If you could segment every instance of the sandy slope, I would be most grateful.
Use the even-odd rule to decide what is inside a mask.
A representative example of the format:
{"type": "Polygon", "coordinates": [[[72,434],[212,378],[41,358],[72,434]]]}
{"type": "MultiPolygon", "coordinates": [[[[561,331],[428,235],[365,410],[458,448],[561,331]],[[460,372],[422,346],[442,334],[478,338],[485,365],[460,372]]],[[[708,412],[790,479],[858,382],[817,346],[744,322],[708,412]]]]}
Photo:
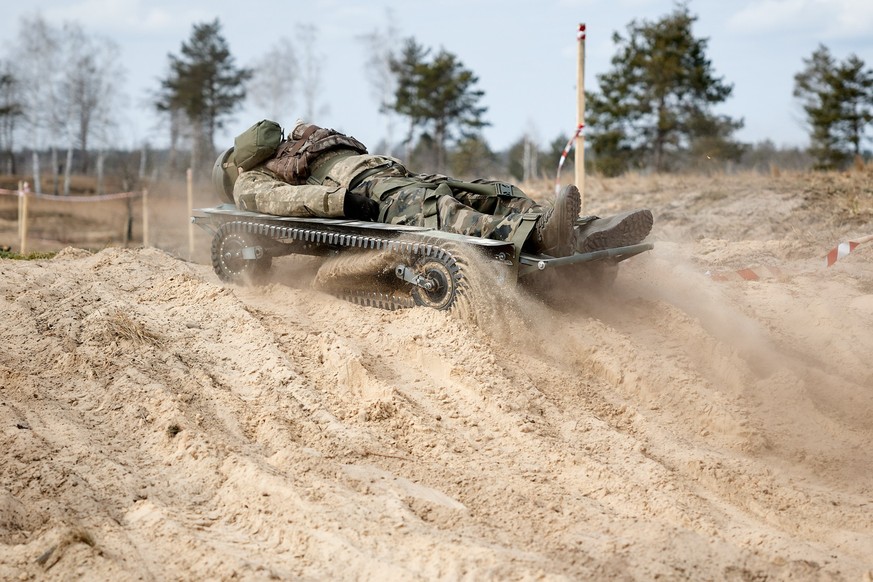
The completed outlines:
{"type": "Polygon", "coordinates": [[[872,580],[873,571],[873,367],[873,243],[825,270],[821,257],[838,241],[873,231],[863,212],[851,220],[804,193],[809,181],[723,178],[592,182],[586,208],[603,214],[629,207],[650,206],[656,213],[655,251],[626,262],[609,296],[582,293],[576,303],[550,309],[530,298],[490,289],[497,308],[482,305],[472,318],[419,309],[391,313],[352,305],[310,289],[313,265],[291,259],[277,266],[275,282],[263,288],[222,287],[209,268],[154,250],[65,251],[49,262],[0,262],[0,560],[0,579],[555,579],[872,580]],[[759,281],[715,281],[712,276],[747,267],[779,267],[759,281]]]}

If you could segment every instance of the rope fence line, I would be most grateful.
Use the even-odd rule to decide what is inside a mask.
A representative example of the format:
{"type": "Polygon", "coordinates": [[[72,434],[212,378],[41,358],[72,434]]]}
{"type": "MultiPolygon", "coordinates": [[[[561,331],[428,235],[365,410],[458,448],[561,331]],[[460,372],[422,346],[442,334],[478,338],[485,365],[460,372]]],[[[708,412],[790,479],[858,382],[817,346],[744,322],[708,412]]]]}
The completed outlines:
{"type": "MultiPolygon", "coordinates": [[[[77,203],[92,202],[100,202],[116,200],[131,200],[138,197],[142,198],[143,247],[149,246],[148,206],[148,189],[137,192],[132,191],[97,195],[59,195],[31,192],[27,182],[19,182],[18,190],[0,189],[0,196],[14,196],[18,198],[18,225],[19,253],[23,255],[27,253],[28,211],[28,203],[30,198],[49,201],[77,203]]],[[[128,220],[133,220],[129,213],[128,220]]]]}
{"type": "Polygon", "coordinates": [[[68,202],[94,202],[135,198],[143,195],[143,192],[126,192],[98,195],[57,195],[0,189],[0,195],[22,196],[25,195],[39,199],[68,202]]]}

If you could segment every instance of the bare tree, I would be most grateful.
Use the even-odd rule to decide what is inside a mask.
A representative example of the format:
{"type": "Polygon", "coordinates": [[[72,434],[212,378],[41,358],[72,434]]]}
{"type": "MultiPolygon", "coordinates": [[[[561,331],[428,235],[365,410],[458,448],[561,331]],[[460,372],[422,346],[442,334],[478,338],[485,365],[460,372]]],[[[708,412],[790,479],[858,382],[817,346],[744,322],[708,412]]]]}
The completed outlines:
{"type": "Polygon", "coordinates": [[[317,115],[325,114],[328,110],[327,105],[319,105],[319,98],[322,93],[322,74],[325,59],[322,54],[316,52],[318,31],[316,26],[311,24],[302,26],[299,34],[300,40],[303,47],[301,73],[301,91],[304,103],[304,119],[310,122],[315,121],[317,115]]]}
{"type": "Polygon", "coordinates": [[[19,83],[24,122],[33,154],[34,186],[38,191],[42,189],[39,173],[39,152],[48,148],[50,152],[52,171],[56,192],[59,184],[59,147],[66,147],[65,180],[64,192],[69,192],[69,174],[72,170],[74,149],[81,152],[81,170],[88,172],[87,152],[90,140],[98,133],[104,135],[111,124],[122,94],[118,88],[124,75],[117,45],[108,39],[88,35],[77,22],[69,22],[58,28],[51,25],[40,15],[21,18],[14,53],[14,75],[19,83]]]}
{"type": "Polygon", "coordinates": [[[41,16],[32,17],[24,17],[20,20],[18,36],[13,55],[15,70],[14,75],[19,79],[24,113],[25,127],[27,131],[32,152],[32,166],[34,187],[35,191],[41,191],[39,150],[49,147],[56,158],[56,138],[63,130],[61,123],[63,117],[58,96],[58,88],[63,69],[60,65],[60,33],[48,24],[41,16]]]}
{"type": "Polygon", "coordinates": [[[164,111],[168,120],[169,126],[170,142],[169,159],[168,161],[171,172],[175,172],[178,168],[180,153],[187,144],[190,148],[190,137],[193,133],[193,130],[184,111],[180,108],[169,108],[164,111]]]}
{"type": "Polygon", "coordinates": [[[111,130],[121,94],[118,88],[126,75],[119,63],[119,48],[115,42],[105,38],[87,36],[79,25],[69,23],[64,26],[63,45],[66,63],[64,78],[62,79],[60,96],[66,107],[66,119],[67,133],[70,139],[68,153],[75,147],[79,150],[81,158],[81,171],[86,174],[89,169],[88,147],[90,138],[98,136],[103,137],[111,130]]]}
{"type": "Polygon", "coordinates": [[[377,101],[380,113],[385,119],[385,140],[388,151],[393,145],[393,136],[396,117],[389,105],[392,101],[397,89],[397,75],[392,71],[390,63],[393,56],[392,48],[396,45],[396,40],[400,35],[400,31],[393,25],[394,19],[393,11],[389,7],[386,11],[386,17],[384,21],[388,23],[385,29],[377,29],[369,33],[358,36],[358,40],[364,45],[366,53],[365,66],[366,77],[371,89],[371,95],[377,101]]]}
{"type": "Polygon", "coordinates": [[[254,103],[268,118],[279,121],[293,110],[296,104],[296,93],[299,77],[299,66],[292,40],[284,35],[259,59],[253,65],[253,76],[249,83],[248,94],[254,103]]]}

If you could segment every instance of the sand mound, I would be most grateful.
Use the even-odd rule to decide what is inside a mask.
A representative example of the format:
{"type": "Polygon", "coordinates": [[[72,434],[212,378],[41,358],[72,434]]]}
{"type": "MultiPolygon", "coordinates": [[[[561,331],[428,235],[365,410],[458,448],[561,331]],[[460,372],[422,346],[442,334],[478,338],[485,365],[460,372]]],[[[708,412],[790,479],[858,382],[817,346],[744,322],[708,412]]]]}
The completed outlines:
{"type": "Polygon", "coordinates": [[[528,295],[471,281],[473,302],[454,315],[421,308],[390,312],[349,304],[308,286],[318,268],[309,263],[277,265],[273,281],[262,287],[223,287],[208,268],[157,250],[66,251],[47,261],[0,261],[0,387],[0,579],[472,579],[871,579],[873,548],[873,423],[873,375],[868,360],[873,347],[873,248],[862,247],[827,271],[820,259],[842,237],[867,234],[858,222],[829,220],[826,230],[815,230],[818,205],[805,204],[784,184],[722,179],[674,184],[594,181],[589,202],[596,213],[646,205],[656,211],[655,250],[623,263],[611,293],[587,292],[549,307],[528,295]],[[757,281],[715,280],[712,273],[759,266],[779,268],[757,281]],[[753,220],[767,207],[767,221],[753,220]]]}

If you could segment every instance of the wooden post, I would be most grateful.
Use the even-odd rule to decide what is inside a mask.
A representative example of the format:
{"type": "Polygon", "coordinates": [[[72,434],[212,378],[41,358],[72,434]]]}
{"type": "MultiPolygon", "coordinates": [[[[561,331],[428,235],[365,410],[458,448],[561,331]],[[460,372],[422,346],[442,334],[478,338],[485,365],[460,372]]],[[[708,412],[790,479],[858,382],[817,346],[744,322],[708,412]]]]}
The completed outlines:
{"type": "Polygon", "coordinates": [[[127,248],[132,237],[133,217],[133,202],[132,197],[126,197],[126,206],[127,214],[123,236],[124,247],[127,248]]]}
{"type": "Polygon", "coordinates": [[[585,85],[584,81],[586,24],[580,23],[578,29],[577,37],[578,43],[577,93],[577,127],[583,129],[577,133],[575,148],[575,183],[580,192],[582,200],[582,206],[584,209],[585,185],[585,171],[584,160],[585,146],[584,133],[585,111],[585,85]]]}
{"type": "Polygon", "coordinates": [[[19,220],[20,254],[25,255],[27,251],[26,243],[27,237],[27,230],[28,198],[29,184],[25,182],[19,187],[19,220]]]}
{"type": "Polygon", "coordinates": [[[15,191],[18,192],[18,209],[17,220],[16,224],[18,225],[18,246],[21,247],[21,193],[22,187],[20,179],[18,182],[18,190],[15,191]]]}
{"type": "Polygon", "coordinates": [[[191,168],[188,168],[187,173],[187,196],[188,238],[188,256],[189,260],[193,260],[194,248],[194,239],[193,222],[189,221],[193,211],[193,172],[191,168]]]}
{"type": "Polygon", "coordinates": [[[142,213],[143,231],[142,236],[143,238],[142,243],[144,248],[149,247],[149,242],[148,199],[148,189],[143,187],[142,196],[142,213]]]}
{"type": "Polygon", "coordinates": [[[23,230],[22,226],[23,210],[23,182],[19,180],[17,191],[18,199],[17,224],[18,230],[19,248],[19,252],[21,248],[23,230]]]}

